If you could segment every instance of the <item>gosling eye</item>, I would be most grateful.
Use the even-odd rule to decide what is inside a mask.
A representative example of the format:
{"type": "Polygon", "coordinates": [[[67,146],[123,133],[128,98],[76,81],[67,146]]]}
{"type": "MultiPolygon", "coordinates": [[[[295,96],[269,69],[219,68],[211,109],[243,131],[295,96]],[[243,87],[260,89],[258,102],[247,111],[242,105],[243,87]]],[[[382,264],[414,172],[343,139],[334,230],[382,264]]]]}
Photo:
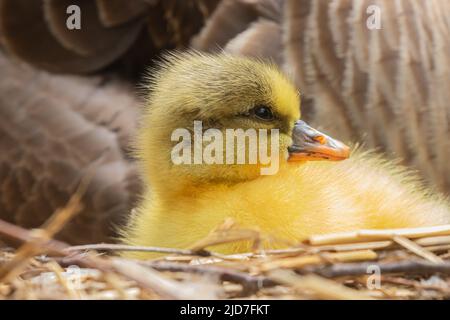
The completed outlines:
{"type": "Polygon", "coordinates": [[[270,121],[274,119],[274,116],[272,112],[271,108],[268,107],[263,105],[258,105],[252,109],[254,115],[258,118],[265,121],[270,121]]]}

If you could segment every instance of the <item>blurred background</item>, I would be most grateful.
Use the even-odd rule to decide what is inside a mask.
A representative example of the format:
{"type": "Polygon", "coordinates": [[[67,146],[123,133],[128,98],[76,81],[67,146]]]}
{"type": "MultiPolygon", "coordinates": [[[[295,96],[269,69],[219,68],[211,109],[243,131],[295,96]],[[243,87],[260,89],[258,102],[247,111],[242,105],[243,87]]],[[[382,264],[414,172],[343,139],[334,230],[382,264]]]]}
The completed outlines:
{"type": "Polygon", "coordinates": [[[144,105],[141,86],[149,69],[165,50],[191,48],[208,52],[228,51],[235,54],[258,57],[273,61],[294,79],[302,95],[302,117],[319,129],[349,143],[361,143],[365,149],[375,149],[413,169],[437,192],[450,195],[450,1],[446,0],[93,0],[0,0],[0,219],[29,228],[39,227],[55,210],[66,203],[83,177],[90,171],[94,172],[91,183],[83,199],[84,209],[58,234],[59,238],[72,244],[111,242],[115,234],[115,226],[121,225],[139,196],[140,184],[136,167],[130,154],[130,140],[134,135],[140,108],[144,105]]]}

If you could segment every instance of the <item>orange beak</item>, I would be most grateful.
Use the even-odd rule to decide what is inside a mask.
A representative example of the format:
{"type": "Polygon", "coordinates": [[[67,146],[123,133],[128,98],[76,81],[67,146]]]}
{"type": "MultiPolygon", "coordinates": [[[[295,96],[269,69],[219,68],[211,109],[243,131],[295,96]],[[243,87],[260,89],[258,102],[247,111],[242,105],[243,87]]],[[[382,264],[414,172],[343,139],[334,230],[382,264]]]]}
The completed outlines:
{"type": "Polygon", "coordinates": [[[288,161],[299,161],[322,160],[340,161],[346,159],[350,156],[350,148],[343,143],[328,136],[311,127],[301,120],[297,120],[292,133],[293,143],[288,149],[289,155],[288,161]]]}

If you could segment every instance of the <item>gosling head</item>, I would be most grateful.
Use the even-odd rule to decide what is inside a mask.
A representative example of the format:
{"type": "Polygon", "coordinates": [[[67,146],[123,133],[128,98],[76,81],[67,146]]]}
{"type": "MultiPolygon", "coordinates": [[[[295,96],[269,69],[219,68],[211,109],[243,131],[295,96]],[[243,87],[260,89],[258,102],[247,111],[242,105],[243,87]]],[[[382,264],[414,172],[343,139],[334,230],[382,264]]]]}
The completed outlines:
{"type": "Polygon", "coordinates": [[[150,76],[150,92],[137,143],[137,150],[145,175],[154,188],[162,187],[173,188],[172,179],[180,186],[207,185],[211,183],[231,184],[254,179],[266,174],[275,174],[279,166],[291,161],[299,162],[318,159],[339,160],[348,158],[349,150],[344,144],[325,135],[310,127],[300,119],[300,96],[292,82],[273,65],[258,60],[224,54],[211,55],[192,52],[167,55],[159,67],[150,76]]]}

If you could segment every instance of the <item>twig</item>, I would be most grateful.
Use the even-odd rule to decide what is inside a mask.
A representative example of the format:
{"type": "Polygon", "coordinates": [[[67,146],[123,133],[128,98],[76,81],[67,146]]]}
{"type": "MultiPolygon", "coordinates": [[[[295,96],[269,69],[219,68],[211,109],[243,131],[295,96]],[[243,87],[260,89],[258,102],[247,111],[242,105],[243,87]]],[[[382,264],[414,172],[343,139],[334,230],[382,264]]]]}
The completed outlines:
{"type": "Polygon", "coordinates": [[[290,270],[274,270],[269,273],[269,275],[272,279],[285,285],[293,287],[295,289],[303,291],[308,291],[314,294],[317,298],[326,299],[355,300],[368,300],[373,299],[367,294],[345,286],[332,280],[323,278],[317,275],[312,274],[301,276],[290,270]]]}
{"type": "Polygon", "coordinates": [[[94,244],[74,246],[69,247],[64,249],[65,251],[70,252],[90,250],[107,251],[126,251],[149,252],[153,252],[162,253],[183,255],[202,256],[209,256],[213,254],[209,251],[203,250],[192,250],[184,249],[168,248],[158,247],[138,246],[134,246],[118,244],[110,244],[102,243],[100,244],[94,244]]]}
{"type": "Polygon", "coordinates": [[[243,286],[244,293],[249,294],[256,292],[259,289],[263,287],[271,287],[276,285],[278,283],[265,276],[253,276],[243,272],[237,271],[222,267],[215,266],[193,265],[180,264],[167,262],[147,261],[138,261],[137,263],[148,266],[160,271],[179,272],[183,272],[207,275],[216,276],[222,281],[227,281],[240,284],[243,286]]]}
{"type": "MultiPolygon", "coordinates": [[[[27,242],[35,240],[30,231],[0,219],[0,234],[7,237],[12,240],[17,241],[23,242],[27,242]]],[[[60,241],[51,239],[46,243],[46,247],[49,253],[56,254],[61,252],[65,248],[69,246],[60,241]]]]}
{"type": "Polygon", "coordinates": [[[425,289],[426,290],[432,290],[439,291],[448,295],[450,291],[449,290],[448,285],[447,288],[437,285],[432,285],[420,283],[420,282],[407,279],[403,278],[396,277],[382,276],[382,279],[381,277],[382,282],[386,282],[394,284],[398,284],[406,286],[411,286],[417,289],[421,290],[425,289]]]}
{"type": "Polygon", "coordinates": [[[333,278],[333,277],[366,275],[371,274],[368,272],[369,267],[378,266],[382,274],[395,273],[402,273],[418,275],[424,275],[428,274],[441,273],[446,275],[450,275],[450,262],[444,261],[446,262],[438,264],[426,261],[416,260],[412,261],[384,262],[367,262],[359,263],[337,264],[325,266],[314,267],[308,267],[298,270],[300,273],[307,272],[305,273],[311,272],[319,274],[323,276],[333,278]]]}
{"type": "Polygon", "coordinates": [[[165,299],[193,299],[194,297],[197,299],[207,299],[218,298],[206,292],[200,292],[188,284],[178,282],[164,277],[159,273],[135,261],[117,258],[112,258],[111,263],[115,270],[123,274],[127,274],[132,276],[133,280],[139,283],[146,288],[157,293],[161,297],[165,299]]]}
{"type": "MultiPolygon", "coordinates": [[[[253,276],[246,273],[226,268],[216,266],[204,265],[192,265],[169,262],[161,261],[144,261],[136,260],[134,262],[140,265],[153,268],[154,269],[163,272],[182,272],[205,275],[217,277],[221,281],[228,281],[234,283],[241,284],[243,288],[242,295],[255,293],[259,289],[265,287],[272,287],[278,284],[265,276],[253,276]]],[[[57,261],[61,266],[80,265],[85,265],[85,261],[77,255],[72,257],[68,257],[52,259],[57,261]]],[[[45,257],[42,261],[49,261],[45,257]]]]}
{"type": "Polygon", "coordinates": [[[314,246],[310,247],[310,251],[314,252],[327,251],[344,251],[365,250],[369,250],[384,249],[392,246],[393,242],[388,240],[386,241],[381,241],[363,242],[343,244],[326,245],[318,246],[314,246]]]}

